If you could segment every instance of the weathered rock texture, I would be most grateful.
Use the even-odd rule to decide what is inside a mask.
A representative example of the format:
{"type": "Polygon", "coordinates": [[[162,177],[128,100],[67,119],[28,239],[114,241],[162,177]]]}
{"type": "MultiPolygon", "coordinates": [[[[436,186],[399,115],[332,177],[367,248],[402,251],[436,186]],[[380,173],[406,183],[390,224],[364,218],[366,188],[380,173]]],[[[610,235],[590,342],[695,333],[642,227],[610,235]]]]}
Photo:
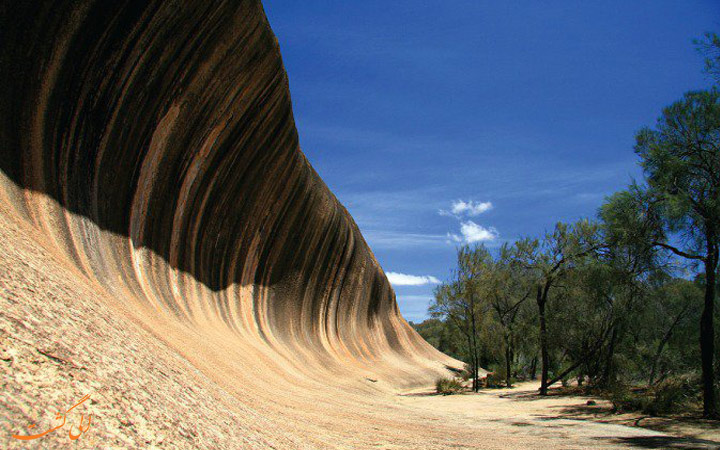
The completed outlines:
{"type": "Polygon", "coordinates": [[[299,149],[287,81],[276,40],[258,1],[159,1],[18,1],[0,5],[0,199],[2,224],[0,321],[4,352],[2,407],[6,414],[0,442],[16,445],[7,435],[45,410],[69,404],[88,390],[95,392],[98,435],[97,445],[171,445],[214,448],[232,438],[250,447],[298,448],[303,445],[335,448],[339,437],[318,437],[330,415],[342,414],[344,401],[356,401],[376,391],[428,382],[453,361],[428,346],[399,315],[392,289],[354,222],[317,175],[299,149]],[[171,426],[160,440],[161,413],[176,407],[177,418],[192,412],[219,429],[215,432],[171,426]],[[332,398],[351,389],[357,397],[332,398]],[[58,370],[37,369],[59,363],[58,370]]]}

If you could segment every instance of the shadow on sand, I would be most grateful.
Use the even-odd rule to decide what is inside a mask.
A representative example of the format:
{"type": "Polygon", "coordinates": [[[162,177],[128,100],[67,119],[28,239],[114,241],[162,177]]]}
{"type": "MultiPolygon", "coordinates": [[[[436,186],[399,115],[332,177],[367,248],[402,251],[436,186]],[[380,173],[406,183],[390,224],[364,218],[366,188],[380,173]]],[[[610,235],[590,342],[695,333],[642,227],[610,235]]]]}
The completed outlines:
{"type": "Polygon", "coordinates": [[[597,438],[599,440],[606,440],[615,444],[620,444],[629,448],[652,449],[720,449],[720,442],[708,440],[667,436],[636,436],[634,437],[619,437],[597,438]]]}

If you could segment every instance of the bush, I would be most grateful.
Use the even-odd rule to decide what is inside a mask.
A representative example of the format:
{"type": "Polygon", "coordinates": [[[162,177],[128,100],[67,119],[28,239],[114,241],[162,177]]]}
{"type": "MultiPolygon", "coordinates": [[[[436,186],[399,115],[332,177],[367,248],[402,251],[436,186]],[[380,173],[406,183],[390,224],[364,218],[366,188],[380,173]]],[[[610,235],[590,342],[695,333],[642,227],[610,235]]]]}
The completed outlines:
{"type": "Polygon", "coordinates": [[[436,392],[444,395],[448,395],[460,392],[464,389],[461,381],[455,378],[439,378],[436,382],[435,386],[436,388],[436,392]]]}
{"type": "Polygon", "coordinates": [[[614,410],[617,412],[631,412],[644,410],[650,402],[650,396],[647,391],[639,390],[631,390],[624,386],[615,386],[608,394],[608,398],[613,404],[614,410]]]}
{"type": "Polygon", "coordinates": [[[679,377],[668,378],[652,388],[646,389],[630,389],[620,386],[612,390],[609,397],[617,411],[622,412],[640,411],[645,414],[654,416],[685,411],[690,404],[698,400],[698,380],[691,376],[677,376],[679,377]]]}
{"type": "Polygon", "coordinates": [[[502,388],[506,387],[506,382],[505,378],[504,371],[497,371],[495,372],[491,372],[487,374],[486,381],[486,387],[491,388],[502,388]]]}
{"type": "Polygon", "coordinates": [[[679,376],[677,377],[669,378],[660,383],[654,388],[651,402],[644,408],[643,412],[651,415],[655,415],[678,412],[684,411],[690,403],[697,400],[699,381],[691,376],[679,376]]]}

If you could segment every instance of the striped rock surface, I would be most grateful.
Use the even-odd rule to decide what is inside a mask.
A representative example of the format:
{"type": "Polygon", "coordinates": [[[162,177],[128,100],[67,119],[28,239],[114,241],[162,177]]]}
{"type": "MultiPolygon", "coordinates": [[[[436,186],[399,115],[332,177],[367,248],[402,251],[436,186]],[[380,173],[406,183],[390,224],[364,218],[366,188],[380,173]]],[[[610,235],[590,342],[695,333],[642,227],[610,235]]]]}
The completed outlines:
{"type": "MultiPolygon", "coordinates": [[[[0,336],[3,391],[0,395],[3,447],[27,448],[27,444],[9,437],[87,394],[93,399],[85,406],[94,416],[93,428],[79,441],[89,448],[332,448],[371,446],[379,437],[403,426],[422,430],[420,423],[390,422],[376,406],[399,389],[426,384],[458,363],[433,349],[416,334],[399,313],[392,288],[349,213],[331,193],[299,149],[287,80],[276,41],[259,1],[90,1],[18,1],[0,5],[0,273],[0,336]]],[[[67,434],[54,433],[42,438],[45,445],[67,445],[67,434]]]]}

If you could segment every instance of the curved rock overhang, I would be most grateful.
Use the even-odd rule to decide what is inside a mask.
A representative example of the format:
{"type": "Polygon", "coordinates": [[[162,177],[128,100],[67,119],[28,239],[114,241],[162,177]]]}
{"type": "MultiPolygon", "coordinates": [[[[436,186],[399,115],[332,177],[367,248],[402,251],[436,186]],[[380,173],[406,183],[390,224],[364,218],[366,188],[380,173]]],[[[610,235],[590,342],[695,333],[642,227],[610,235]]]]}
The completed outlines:
{"type": "Polygon", "coordinates": [[[151,331],[159,317],[177,336],[190,329],[195,340],[211,341],[220,328],[224,345],[239,348],[248,365],[281,359],[302,372],[383,376],[393,385],[407,386],[430,380],[449,359],[426,344],[400,316],[392,288],[349,213],[332,194],[299,150],[287,79],[277,43],[259,1],[66,1],[7,1],[0,12],[3,23],[0,38],[0,128],[2,195],[7,210],[31,226],[39,240],[54,248],[89,280],[100,286],[151,331]]]}

